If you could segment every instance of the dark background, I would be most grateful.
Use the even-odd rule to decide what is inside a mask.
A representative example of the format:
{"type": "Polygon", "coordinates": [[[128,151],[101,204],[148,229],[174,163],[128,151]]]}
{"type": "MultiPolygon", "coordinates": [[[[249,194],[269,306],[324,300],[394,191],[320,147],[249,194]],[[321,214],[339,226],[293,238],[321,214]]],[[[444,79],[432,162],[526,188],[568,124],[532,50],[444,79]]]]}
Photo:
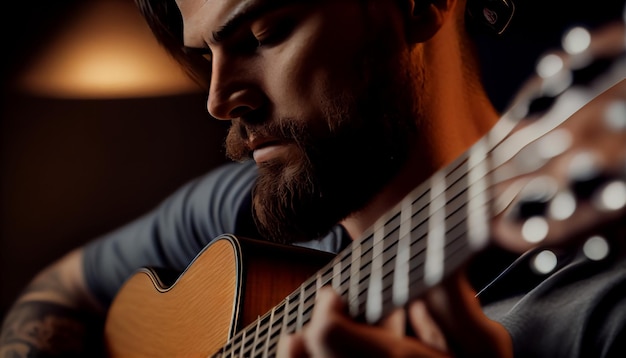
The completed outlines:
{"type": "MultiPolygon", "coordinates": [[[[31,0],[15,1],[3,6],[3,56],[0,106],[0,318],[30,278],[42,268],[67,251],[134,218],[153,207],[181,184],[224,161],[222,142],[225,126],[206,115],[205,94],[198,91],[171,96],[117,99],[60,99],[26,93],[14,86],[14,80],[37,58],[39,51],[88,0],[31,0]]],[[[522,81],[531,73],[538,55],[557,45],[564,30],[575,24],[594,25],[619,16],[625,0],[585,1],[516,0],[517,14],[508,33],[501,37],[482,36],[480,42],[488,90],[499,108],[503,108],[522,81]]]]}
{"type": "Polygon", "coordinates": [[[90,0],[30,0],[11,2],[10,11],[4,9],[2,84],[0,102],[0,318],[4,314],[18,293],[35,273],[69,250],[138,216],[158,204],[165,196],[190,179],[203,173],[225,160],[222,145],[226,124],[209,117],[206,111],[206,96],[200,90],[165,96],[125,98],[52,98],[41,94],[25,91],[16,85],[21,74],[30,67],[39,56],[41,51],[90,0]]]}

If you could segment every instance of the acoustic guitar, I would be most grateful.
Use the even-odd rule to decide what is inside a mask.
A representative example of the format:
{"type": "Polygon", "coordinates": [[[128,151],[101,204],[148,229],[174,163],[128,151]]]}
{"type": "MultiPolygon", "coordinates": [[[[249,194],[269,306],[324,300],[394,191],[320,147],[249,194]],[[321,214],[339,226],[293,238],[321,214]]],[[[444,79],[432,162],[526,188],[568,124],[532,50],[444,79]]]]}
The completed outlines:
{"type": "Polygon", "coordinates": [[[275,356],[279,335],[299,330],[309,321],[317,292],[323,286],[330,285],[346,300],[351,316],[374,324],[395,308],[403,306],[446,278],[488,245],[495,244],[516,252],[522,252],[532,247],[575,246],[612,240],[599,235],[611,227],[624,228],[626,213],[626,67],[624,24],[617,24],[592,35],[579,28],[569,32],[564,39],[575,45],[545,55],[538,63],[538,73],[523,88],[493,129],[460,157],[418,186],[371,228],[365,235],[334,257],[315,251],[266,243],[225,235],[216,239],[200,253],[182,274],[170,277],[150,268],[143,269],[128,280],[111,305],[105,328],[105,341],[110,357],[270,357],[275,356]]]}

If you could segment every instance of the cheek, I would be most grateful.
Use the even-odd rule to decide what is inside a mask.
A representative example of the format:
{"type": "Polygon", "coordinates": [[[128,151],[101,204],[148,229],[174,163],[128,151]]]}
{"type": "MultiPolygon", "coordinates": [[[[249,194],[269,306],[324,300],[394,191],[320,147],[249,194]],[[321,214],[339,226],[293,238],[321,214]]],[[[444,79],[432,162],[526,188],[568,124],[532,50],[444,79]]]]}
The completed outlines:
{"type": "Polygon", "coordinates": [[[268,50],[262,59],[265,72],[268,96],[281,112],[281,108],[288,111],[286,114],[293,116],[303,112],[308,112],[320,106],[324,98],[351,93],[362,86],[365,73],[362,61],[364,52],[362,28],[355,25],[337,27],[341,20],[324,17],[314,17],[301,26],[297,33],[287,44],[268,50]]]}

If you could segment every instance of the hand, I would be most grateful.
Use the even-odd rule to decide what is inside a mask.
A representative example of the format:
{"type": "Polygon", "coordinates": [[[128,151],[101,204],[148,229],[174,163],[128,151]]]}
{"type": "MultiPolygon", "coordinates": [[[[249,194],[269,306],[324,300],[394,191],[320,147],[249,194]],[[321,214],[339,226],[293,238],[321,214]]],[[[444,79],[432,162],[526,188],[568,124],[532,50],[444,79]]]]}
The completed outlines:
{"type": "Polygon", "coordinates": [[[345,304],[331,288],[323,288],[319,293],[311,320],[302,331],[281,337],[278,348],[278,358],[297,357],[318,357],[322,358],[345,357],[445,357],[453,356],[512,357],[512,344],[507,331],[500,325],[484,316],[469,284],[461,274],[454,277],[445,285],[434,288],[422,300],[414,301],[406,309],[398,309],[376,326],[368,325],[354,321],[347,313],[345,304]]]}

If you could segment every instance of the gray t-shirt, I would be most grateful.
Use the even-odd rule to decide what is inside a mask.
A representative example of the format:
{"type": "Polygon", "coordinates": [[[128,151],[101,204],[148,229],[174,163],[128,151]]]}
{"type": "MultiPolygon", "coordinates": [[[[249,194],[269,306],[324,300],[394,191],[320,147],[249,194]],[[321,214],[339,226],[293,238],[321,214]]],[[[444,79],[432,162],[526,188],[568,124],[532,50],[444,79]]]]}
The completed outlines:
{"type": "MultiPolygon", "coordinates": [[[[550,275],[540,276],[530,270],[526,257],[504,265],[487,265],[488,279],[484,279],[485,266],[475,272],[477,290],[492,281],[479,297],[488,316],[502,323],[512,335],[516,357],[626,357],[626,260],[612,259],[596,262],[585,259],[573,252],[558,258],[562,265],[550,275]],[[509,264],[506,274],[496,276],[509,264]]],[[[244,163],[229,163],[183,186],[156,208],[142,217],[88,244],[85,249],[84,269],[88,286],[103,303],[109,304],[125,280],[141,267],[163,267],[182,272],[198,253],[214,239],[226,233],[253,238],[260,238],[251,216],[251,191],[257,175],[255,163],[251,161],[244,163]]],[[[323,238],[298,245],[336,254],[348,245],[349,239],[342,227],[338,225],[323,238]]],[[[485,253],[480,263],[501,261],[508,254],[496,250],[485,253]]]]}

